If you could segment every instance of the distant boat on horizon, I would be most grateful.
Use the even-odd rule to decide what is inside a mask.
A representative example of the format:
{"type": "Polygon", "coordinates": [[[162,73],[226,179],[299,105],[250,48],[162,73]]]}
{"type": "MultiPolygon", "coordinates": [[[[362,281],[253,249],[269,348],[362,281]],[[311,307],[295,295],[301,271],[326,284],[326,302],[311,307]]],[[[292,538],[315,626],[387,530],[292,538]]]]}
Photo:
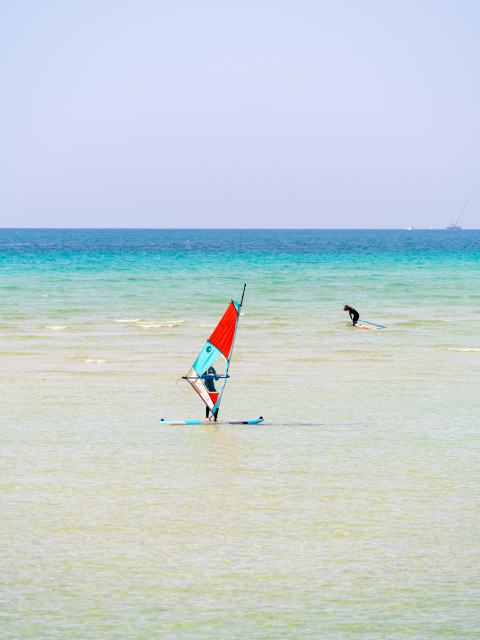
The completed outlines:
{"type": "Polygon", "coordinates": [[[411,226],[407,227],[407,230],[413,230],[413,228],[414,227],[411,226]]]}
{"type": "Polygon", "coordinates": [[[466,201],[461,210],[455,222],[452,221],[446,228],[448,230],[461,230],[461,227],[457,225],[462,215],[466,208],[468,203],[468,201],[466,201]]]}

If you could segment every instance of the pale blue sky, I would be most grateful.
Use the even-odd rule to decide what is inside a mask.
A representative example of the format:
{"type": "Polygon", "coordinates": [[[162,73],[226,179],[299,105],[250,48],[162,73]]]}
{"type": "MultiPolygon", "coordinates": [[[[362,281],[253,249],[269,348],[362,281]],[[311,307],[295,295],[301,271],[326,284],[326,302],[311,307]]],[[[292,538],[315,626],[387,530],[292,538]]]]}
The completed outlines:
{"type": "Polygon", "coordinates": [[[480,228],[480,2],[463,0],[375,0],[216,2],[127,0],[19,1],[1,4],[0,15],[0,170],[0,227],[193,227],[360,228],[445,227],[469,199],[462,226],[480,228]]]}

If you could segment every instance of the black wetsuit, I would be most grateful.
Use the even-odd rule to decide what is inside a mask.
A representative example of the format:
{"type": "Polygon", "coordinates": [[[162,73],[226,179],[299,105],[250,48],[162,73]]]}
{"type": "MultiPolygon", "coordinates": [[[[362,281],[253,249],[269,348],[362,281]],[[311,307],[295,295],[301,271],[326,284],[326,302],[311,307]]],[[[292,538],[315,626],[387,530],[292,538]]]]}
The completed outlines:
{"type": "Polygon", "coordinates": [[[359,313],[354,309],[350,307],[348,308],[349,312],[352,322],[353,326],[354,325],[358,322],[359,318],[359,313]]]}
{"type": "MultiPolygon", "coordinates": [[[[215,384],[214,380],[216,379],[216,372],[214,368],[210,367],[207,371],[205,375],[207,375],[210,377],[204,378],[205,385],[209,393],[210,392],[216,392],[215,384]]],[[[206,406],[206,417],[208,420],[209,416],[210,410],[208,406],[206,406]]],[[[215,417],[216,419],[216,413],[215,417]]],[[[218,409],[217,412],[218,414],[218,409]]]]}
{"type": "Polygon", "coordinates": [[[214,380],[214,376],[216,376],[216,372],[214,368],[210,367],[207,371],[205,375],[206,375],[210,376],[208,378],[204,378],[204,381],[208,391],[211,392],[216,392],[216,390],[214,380]]]}

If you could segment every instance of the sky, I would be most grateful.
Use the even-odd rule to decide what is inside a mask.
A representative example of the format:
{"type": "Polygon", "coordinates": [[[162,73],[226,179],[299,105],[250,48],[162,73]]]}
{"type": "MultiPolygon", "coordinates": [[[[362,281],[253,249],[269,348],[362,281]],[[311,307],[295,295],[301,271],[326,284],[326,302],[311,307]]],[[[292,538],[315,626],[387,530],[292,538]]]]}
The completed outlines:
{"type": "Polygon", "coordinates": [[[221,1],[155,0],[18,0],[0,5],[0,227],[121,228],[413,228],[445,228],[469,200],[461,226],[480,229],[480,4],[477,0],[227,0],[221,1]]]}

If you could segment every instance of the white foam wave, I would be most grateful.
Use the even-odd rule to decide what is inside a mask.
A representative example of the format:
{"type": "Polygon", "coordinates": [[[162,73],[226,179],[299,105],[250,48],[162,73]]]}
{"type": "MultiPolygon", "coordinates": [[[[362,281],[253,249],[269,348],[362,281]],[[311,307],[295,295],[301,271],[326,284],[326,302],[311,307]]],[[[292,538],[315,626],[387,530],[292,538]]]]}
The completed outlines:
{"type": "Polygon", "coordinates": [[[106,360],[102,359],[85,359],[85,362],[88,363],[103,363],[107,362],[106,360]]]}
{"type": "Polygon", "coordinates": [[[142,328],[163,328],[161,327],[172,328],[178,326],[179,324],[185,322],[182,320],[177,321],[155,322],[140,322],[139,321],[138,326],[142,328]]]}
{"type": "Polygon", "coordinates": [[[134,324],[139,327],[148,329],[153,328],[161,328],[163,327],[170,328],[178,326],[180,324],[186,322],[183,319],[179,320],[172,320],[156,322],[154,321],[144,321],[140,319],[118,319],[113,322],[120,323],[130,323],[134,324]]]}
{"type": "Polygon", "coordinates": [[[146,329],[164,327],[174,326],[175,325],[170,325],[163,323],[143,322],[142,323],[138,323],[138,327],[139,326],[146,329]]]}
{"type": "Polygon", "coordinates": [[[451,351],[464,352],[480,352],[480,349],[478,348],[464,348],[466,349],[458,348],[459,349],[452,348],[447,349],[451,351]]]}
{"type": "Polygon", "coordinates": [[[52,325],[47,325],[44,329],[58,331],[66,329],[68,327],[61,325],[56,326],[52,325]]]}

